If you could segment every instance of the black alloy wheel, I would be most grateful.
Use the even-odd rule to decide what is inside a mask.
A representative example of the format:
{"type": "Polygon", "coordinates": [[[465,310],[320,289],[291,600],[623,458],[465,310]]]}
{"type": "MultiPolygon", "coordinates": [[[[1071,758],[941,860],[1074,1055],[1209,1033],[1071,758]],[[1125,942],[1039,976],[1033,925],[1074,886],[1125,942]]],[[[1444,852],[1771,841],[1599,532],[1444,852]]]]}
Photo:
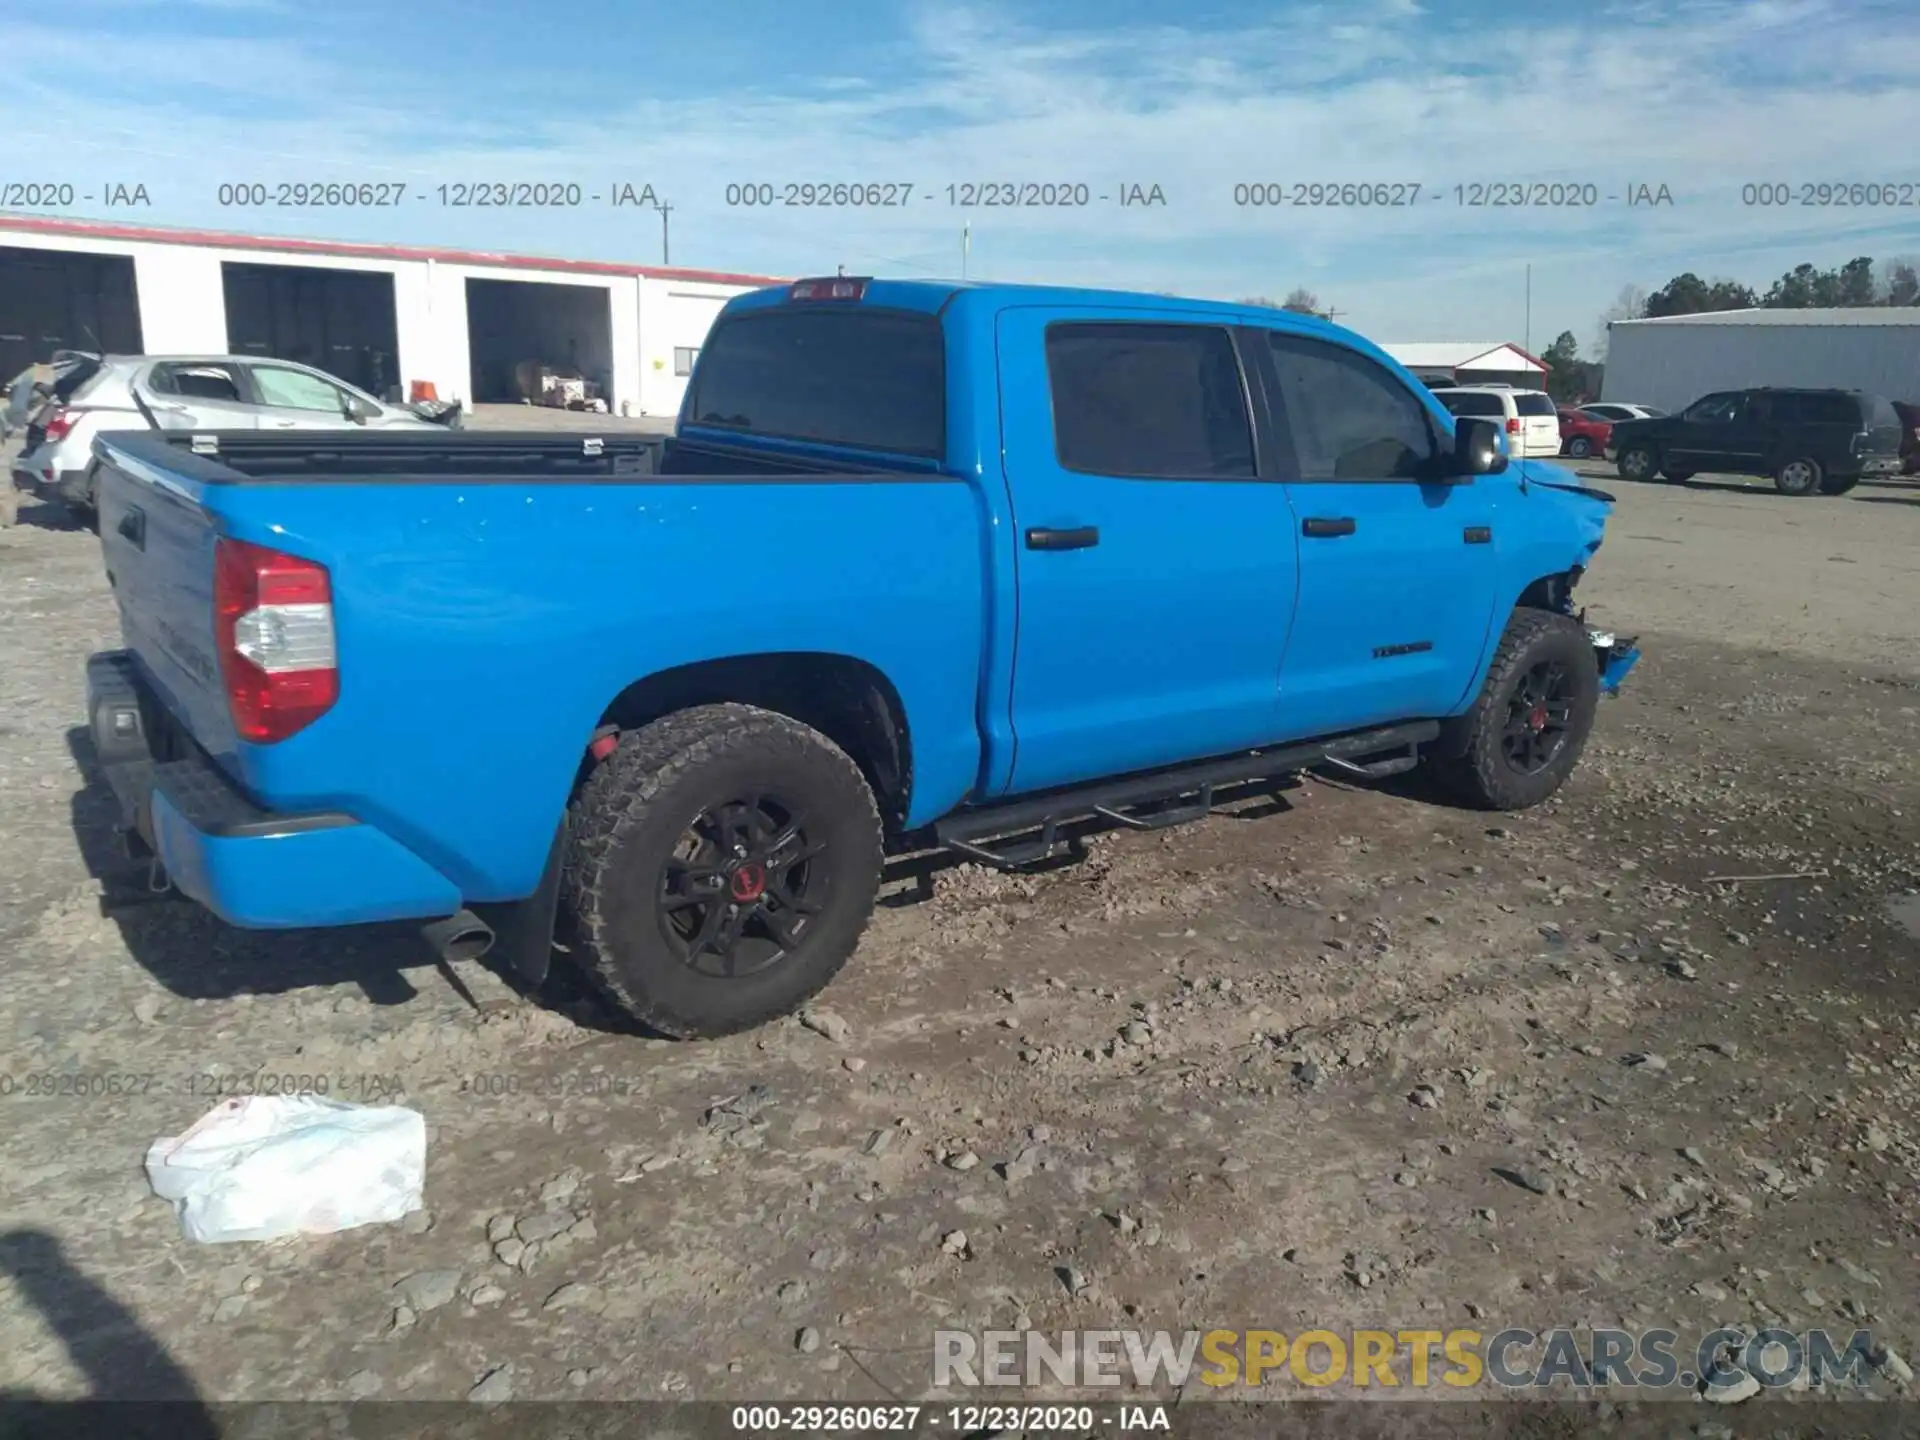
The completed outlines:
{"type": "Polygon", "coordinates": [[[1531,775],[1544,771],[1556,759],[1569,734],[1577,696],[1571,675],[1562,660],[1549,658],[1536,663],[1523,673],[1508,702],[1506,721],[1502,736],[1502,752],[1508,765],[1518,774],[1531,775]]]}
{"type": "Polygon", "coordinates": [[[571,959],[595,988],[630,1017],[665,1034],[690,1038],[730,1035],[792,1012],[825,987],[852,955],[877,896],[884,855],[884,829],[873,794],[858,764],[823,734],[784,714],[732,702],[683,709],[619,734],[616,747],[592,766],[570,805],[561,889],[571,959]]]}
{"type": "Polygon", "coordinates": [[[664,940],[686,966],[713,978],[738,978],[757,974],[782,961],[802,942],[832,887],[827,841],[808,834],[807,816],[777,795],[750,794],[709,808],[696,817],[661,868],[657,906],[664,940]]]}

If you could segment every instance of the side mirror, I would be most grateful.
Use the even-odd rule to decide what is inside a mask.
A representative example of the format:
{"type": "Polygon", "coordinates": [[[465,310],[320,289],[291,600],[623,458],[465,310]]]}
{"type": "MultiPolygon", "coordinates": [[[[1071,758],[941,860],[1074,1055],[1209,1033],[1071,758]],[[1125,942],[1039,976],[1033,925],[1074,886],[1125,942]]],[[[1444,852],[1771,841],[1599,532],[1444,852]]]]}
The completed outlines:
{"type": "Polygon", "coordinates": [[[1450,469],[1453,478],[1460,483],[1470,482],[1474,476],[1499,474],[1505,471],[1509,463],[1502,430],[1490,420],[1461,416],[1456,422],[1454,447],[1450,469]]]}

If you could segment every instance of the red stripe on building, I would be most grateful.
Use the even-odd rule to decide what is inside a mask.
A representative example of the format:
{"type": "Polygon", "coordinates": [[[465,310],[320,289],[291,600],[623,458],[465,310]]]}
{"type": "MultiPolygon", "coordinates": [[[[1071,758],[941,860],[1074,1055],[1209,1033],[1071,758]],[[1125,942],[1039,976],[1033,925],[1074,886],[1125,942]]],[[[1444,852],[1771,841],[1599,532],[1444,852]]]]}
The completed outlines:
{"type": "Polygon", "coordinates": [[[748,274],[416,246],[249,235],[194,229],[141,226],[36,216],[0,215],[0,235],[19,233],[170,244],[347,258],[442,262],[451,264],[760,287],[785,284],[789,278],[748,274]]]}

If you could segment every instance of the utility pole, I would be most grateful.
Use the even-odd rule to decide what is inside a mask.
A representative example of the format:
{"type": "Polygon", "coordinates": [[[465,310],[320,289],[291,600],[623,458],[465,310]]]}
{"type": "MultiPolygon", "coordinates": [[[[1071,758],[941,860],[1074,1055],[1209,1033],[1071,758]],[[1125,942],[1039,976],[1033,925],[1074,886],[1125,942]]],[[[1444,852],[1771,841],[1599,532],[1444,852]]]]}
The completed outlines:
{"type": "Polygon", "coordinates": [[[1529,262],[1526,267],[1525,302],[1525,331],[1522,348],[1530,354],[1531,350],[1530,330],[1531,326],[1531,266],[1529,262]]]}
{"type": "Polygon", "coordinates": [[[652,203],[659,212],[662,220],[662,265],[670,265],[669,230],[669,212],[674,208],[671,204],[655,199],[652,203]]]}

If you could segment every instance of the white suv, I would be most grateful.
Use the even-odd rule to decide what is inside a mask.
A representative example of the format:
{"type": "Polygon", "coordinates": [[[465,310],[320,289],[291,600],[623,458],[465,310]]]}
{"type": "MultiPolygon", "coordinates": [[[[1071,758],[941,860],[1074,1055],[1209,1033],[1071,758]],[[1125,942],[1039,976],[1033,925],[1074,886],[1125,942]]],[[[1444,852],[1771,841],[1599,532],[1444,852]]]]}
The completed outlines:
{"type": "Polygon", "coordinates": [[[1433,393],[1453,415],[1492,419],[1503,423],[1512,458],[1555,457],[1561,452],[1562,440],[1556,404],[1546,392],[1489,385],[1436,388],[1433,393]]]}

